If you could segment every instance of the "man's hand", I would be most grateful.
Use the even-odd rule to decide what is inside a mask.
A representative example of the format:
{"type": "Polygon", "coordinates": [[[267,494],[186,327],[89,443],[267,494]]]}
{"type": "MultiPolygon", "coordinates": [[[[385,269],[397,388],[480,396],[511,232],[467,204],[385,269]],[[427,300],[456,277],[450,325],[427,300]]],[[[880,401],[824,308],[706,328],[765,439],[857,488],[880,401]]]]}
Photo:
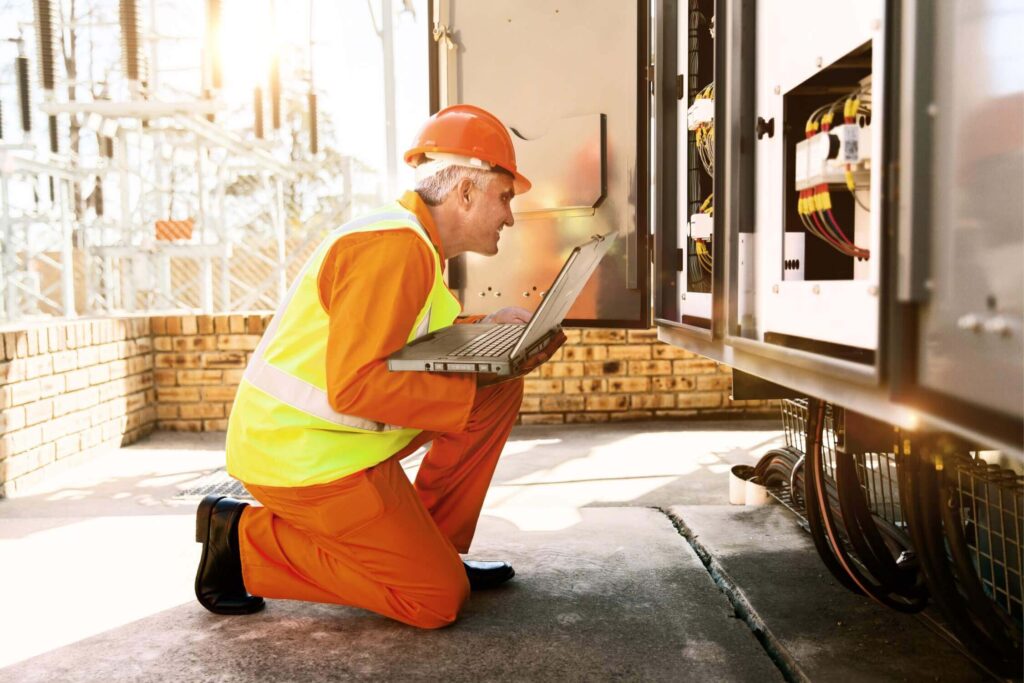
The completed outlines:
{"type": "Polygon", "coordinates": [[[505,307],[483,318],[480,322],[485,323],[495,323],[499,324],[516,323],[527,323],[533,315],[530,311],[519,307],[505,307]]]}
{"type": "Polygon", "coordinates": [[[477,375],[477,386],[488,386],[512,380],[526,375],[550,359],[565,342],[567,338],[560,328],[545,347],[538,352],[527,358],[515,374],[507,376],[499,376],[492,373],[481,374],[477,375]]]}

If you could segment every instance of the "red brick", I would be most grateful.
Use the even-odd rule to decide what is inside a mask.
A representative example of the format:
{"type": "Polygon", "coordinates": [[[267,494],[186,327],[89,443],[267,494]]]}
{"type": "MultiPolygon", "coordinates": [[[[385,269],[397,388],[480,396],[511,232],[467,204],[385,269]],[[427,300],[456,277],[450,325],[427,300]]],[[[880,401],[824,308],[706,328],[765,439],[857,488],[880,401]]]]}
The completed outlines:
{"type": "Polygon", "coordinates": [[[667,409],[676,408],[675,397],[673,394],[640,394],[631,396],[631,408],[636,409],[667,409]]]}
{"type": "Polygon", "coordinates": [[[672,361],[673,371],[674,374],[694,374],[713,373],[718,370],[718,363],[714,361],[703,359],[695,359],[693,360],[678,360],[672,361]]]}
{"type": "Polygon", "coordinates": [[[604,360],[609,357],[608,348],[600,345],[584,346],[578,345],[568,346],[562,347],[562,360],[571,361],[587,361],[604,360]]]}
{"type": "Polygon", "coordinates": [[[214,330],[216,334],[230,334],[230,322],[228,316],[218,316],[214,318],[214,330]]]}
{"type": "Polygon", "coordinates": [[[521,423],[525,425],[542,424],[563,424],[565,420],[561,414],[529,414],[520,416],[521,423]]]}
{"type": "Polygon", "coordinates": [[[198,334],[198,326],[196,316],[183,316],[181,319],[181,330],[183,335],[194,335],[198,334]]]}
{"type": "Polygon", "coordinates": [[[607,422],[609,419],[609,413],[572,413],[566,415],[566,423],[598,423],[607,422]]]}
{"type": "Polygon", "coordinates": [[[690,408],[716,408],[721,406],[722,400],[721,394],[717,393],[681,393],[677,395],[677,407],[681,409],[690,408]]]}
{"type": "Polygon", "coordinates": [[[669,377],[652,377],[652,387],[654,391],[683,391],[695,388],[695,382],[694,378],[675,376],[669,377]]]}
{"type": "Polygon", "coordinates": [[[616,360],[600,361],[588,362],[584,364],[584,374],[588,376],[601,376],[624,375],[628,374],[627,362],[616,360]]]}
{"type": "Polygon", "coordinates": [[[232,334],[234,335],[223,335],[217,337],[217,349],[223,351],[233,351],[237,350],[248,351],[255,349],[261,339],[259,335],[232,334]]]}
{"type": "Polygon", "coordinates": [[[563,383],[559,380],[537,380],[527,379],[524,383],[524,394],[554,394],[561,393],[563,389],[563,383]]]}
{"type": "Polygon", "coordinates": [[[607,411],[624,410],[629,407],[629,397],[626,395],[598,395],[596,396],[587,396],[585,404],[588,411],[607,411]]]}
{"type": "Polygon", "coordinates": [[[599,378],[586,378],[584,379],[568,379],[564,381],[564,390],[566,394],[592,394],[603,393],[607,391],[607,384],[608,380],[599,378]]]}
{"type": "Polygon", "coordinates": [[[583,343],[592,344],[618,344],[625,343],[626,339],[626,334],[625,330],[604,329],[589,329],[583,330],[582,339],[583,343]]]}
{"type": "Polygon", "coordinates": [[[732,380],[731,376],[723,375],[708,375],[697,377],[697,389],[700,391],[711,391],[715,390],[722,391],[727,391],[731,390],[732,384],[732,380]]]}
{"type": "Polygon", "coordinates": [[[174,351],[209,351],[216,350],[218,346],[218,339],[214,336],[195,336],[191,337],[182,336],[173,338],[172,343],[174,351]]]}
{"type": "Polygon", "coordinates": [[[184,402],[198,402],[200,399],[200,393],[198,388],[192,387],[158,387],[157,392],[158,401],[162,403],[167,402],[183,403],[184,402]]]}
{"type": "Polygon", "coordinates": [[[649,329],[647,330],[628,330],[627,335],[628,339],[628,343],[632,344],[639,343],[652,343],[657,341],[657,331],[654,329],[649,329]]]}
{"type": "Polygon", "coordinates": [[[650,359],[651,355],[651,349],[650,345],[613,345],[608,348],[608,358],[612,359],[645,360],[650,359]]]}
{"type": "Polygon", "coordinates": [[[203,368],[246,368],[246,354],[238,351],[222,351],[224,352],[203,353],[203,368]]]}
{"type": "Polygon", "coordinates": [[[535,413],[540,411],[540,398],[535,396],[524,396],[521,404],[519,410],[520,413],[535,413]]]}
{"type": "Polygon", "coordinates": [[[629,361],[628,373],[631,375],[667,375],[672,373],[672,364],[668,361],[629,361]]]}
{"type": "Polygon", "coordinates": [[[201,391],[203,400],[211,402],[233,402],[237,392],[237,388],[233,386],[212,386],[210,387],[204,387],[201,391]]]}
{"type": "Polygon", "coordinates": [[[608,380],[608,391],[612,393],[626,393],[647,392],[650,388],[650,380],[646,377],[624,377],[620,378],[612,378],[608,380]]]}
{"type": "Polygon", "coordinates": [[[214,369],[205,369],[201,370],[181,370],[177,371],[177,383],[182,386],[189,385],[213,385],[222,383],[222,371],[214,369]]]}
{"type": "Polygon", "coordinates": [[[632,410],[633,411],[615,412],[611,413],[610,416],[611,421],[631,421],[649,419],[654,416],[652,411],[632,410]]]}
{"type": "Polygon", "coordinates": [[[179,413],[181,418],[191,420],[191,419],[212,418],[222,418],[224,415],[224,409],[222,404],[218,403],[202,403],[181,405],[179,413]]]}
{"type": "Polygon", "coordinates": [[[696,358],[695,354],[683,349],[663,343],[651,346],[653,359],[666,360],[685,359],[696,358]]]}
{"type": "Polygon", "coordinates": [[[541,397],[541,408],[542,412],[572,412],[579,411],[584,409],[584,396],[580,395],[560,395],[556,396],[541,397]]]}

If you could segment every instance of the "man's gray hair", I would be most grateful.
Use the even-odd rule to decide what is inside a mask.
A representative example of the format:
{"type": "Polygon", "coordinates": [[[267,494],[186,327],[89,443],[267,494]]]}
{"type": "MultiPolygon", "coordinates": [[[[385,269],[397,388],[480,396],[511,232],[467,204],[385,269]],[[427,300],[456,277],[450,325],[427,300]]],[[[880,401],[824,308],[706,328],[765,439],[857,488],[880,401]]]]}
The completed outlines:
{"type": "Polygon", "coordinates": [[[436,173],[417,182],[415,189],[426,204],[430,206],[436,206],[441,204],[447,196],[463,178],[469,178],[477,188],[484,189],[490,181],[494,171],[452,165],[445,168],[436,173]]]}

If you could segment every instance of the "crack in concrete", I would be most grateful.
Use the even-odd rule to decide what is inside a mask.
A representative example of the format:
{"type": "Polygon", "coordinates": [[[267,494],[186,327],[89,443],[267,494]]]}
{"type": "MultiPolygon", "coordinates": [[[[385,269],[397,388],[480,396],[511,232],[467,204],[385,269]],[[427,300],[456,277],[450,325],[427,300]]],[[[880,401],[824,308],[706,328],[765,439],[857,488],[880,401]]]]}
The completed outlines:
{"type": "Polygon", "coordinates": [[[792,683],[809,683],[809,679],[791,654],[774,635],[756,612],[742,591],[735,583],[722,566],[699,541],[697,537],[681,518],[670,511],[660,507],[653,507],[659,512],[665,515],[699,558],[714,583],[730,602],[737,617],[747,625],[770,659],[786,680],[792,683]]]}

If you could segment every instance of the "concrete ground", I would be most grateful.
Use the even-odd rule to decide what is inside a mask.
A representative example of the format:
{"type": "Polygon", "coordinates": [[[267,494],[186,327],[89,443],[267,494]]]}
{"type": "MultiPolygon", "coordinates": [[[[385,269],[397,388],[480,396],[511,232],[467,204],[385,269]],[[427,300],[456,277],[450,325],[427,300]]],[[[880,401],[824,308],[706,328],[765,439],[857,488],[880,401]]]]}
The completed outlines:
{"type": "MultiPolygon", "coordinates": [[[[419,631],[357,609],[273,600],[265,611],[250,617],[219,617],[206,612],[193,599],[192,582],[201,547],[193,541],[195,497],[182,497],[182,491],[223,477],[223,434],[157,434],[144,442],[112,452],[76,469],[56,473],[45,486],[21,498],[0,501],[0,599],[4,619],[0,647],[0,681],[316,680],[692,680],[984,680],[984,675],[919,619],[884,610],[836,585],[815,555],[809,538],[782,507],[738,508],[727,505],[727,471],[733,463],[751,463],[782,440],[777,423],[688,422],[517,428],[507,445],[486,504],[471,557],[512,560],[518,576],[504,588],[475,594],[458,623],[441,631],[419,631]]],[[[418,455],[405,461],[411,477],[418,455]]]]}

